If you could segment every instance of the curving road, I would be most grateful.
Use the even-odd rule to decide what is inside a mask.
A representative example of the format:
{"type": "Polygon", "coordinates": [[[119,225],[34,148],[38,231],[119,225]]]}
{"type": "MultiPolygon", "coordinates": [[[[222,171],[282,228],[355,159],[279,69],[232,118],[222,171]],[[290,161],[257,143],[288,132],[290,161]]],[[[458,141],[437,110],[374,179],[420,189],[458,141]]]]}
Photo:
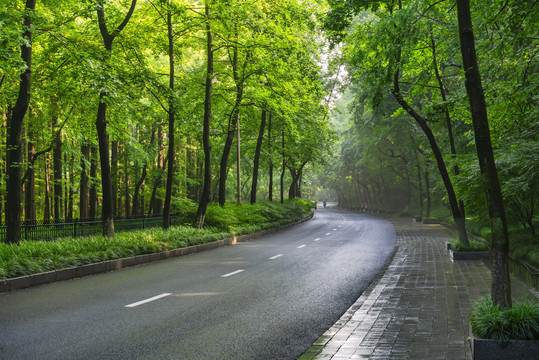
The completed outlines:
{"type": "Polygon", "coordinates": [[[0,295],[0,359],[70,359],[221,359],[272,359],[298,359],[321,334],[335,323],[381,270],[396,246],[395,233],[389,222],[369,216],[319,207],[313,220],[278,233],[245,243],[193,255],[85,278],[56,283],[0,295]]]}

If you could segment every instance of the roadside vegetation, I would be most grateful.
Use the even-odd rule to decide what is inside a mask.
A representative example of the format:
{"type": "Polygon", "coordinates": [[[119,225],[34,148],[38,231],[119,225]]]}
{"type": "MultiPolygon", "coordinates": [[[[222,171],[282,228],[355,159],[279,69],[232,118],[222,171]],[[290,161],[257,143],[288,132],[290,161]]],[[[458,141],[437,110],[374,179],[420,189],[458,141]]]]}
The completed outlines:
{"type": "Polygon", "coordinates": [[[197,245],[277,227],[297,221],[312,215],[313,205],[309,200],[293,199],[280,203],[265,201],[252,205],[244,205],[226,204],[224,208],[217,205],[209,205],[207,219],[208,226],[203,229],[193,228],[192,223],[196,217],[196,204],[184,203],[184,212],[179,220],[184,224],[167,229],[157,228],[117,233],[113,238],[100,235],[78,238],[64,238],[53,241],[22,241],[17,244],[0,243],[0,279],[5,279],[94,263],[197,245]]]}
{"type": "Polygon", "coordinates": [[[470,318],[470,322],[473,334],[479,338],[504,341],[507,340],[539,340],[539,303],[520,303],[516,304],[510,309],[502,309],[498,306],[493,304],[492,299],[485,297],[477,301],[474,305],[470,318]]]}

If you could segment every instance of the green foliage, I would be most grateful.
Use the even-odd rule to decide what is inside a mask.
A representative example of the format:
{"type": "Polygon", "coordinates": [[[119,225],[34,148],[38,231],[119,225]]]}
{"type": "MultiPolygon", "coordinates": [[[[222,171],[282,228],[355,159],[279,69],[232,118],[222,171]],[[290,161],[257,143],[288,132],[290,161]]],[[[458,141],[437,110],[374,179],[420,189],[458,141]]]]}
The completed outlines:
{"type": "MultiPolygon", "coordinates": [[[[209,206],[207,217],[207,228],[199,229],[189,226],[178,226],[165,230],[158,228],[117,233],[114,238],[99,236],[92,236],[80,238],[65,238],[52,241],[22,241],[18,244],[10,244],[0,243],[0,279],[4,279],[88,264],[191,246],[219,240],[236,235],[241,235],[293,222],[311,215],[312,204],[308,201],[296,199],[287,201],[283,205],[269,201],[253,205],[244,205],[240,206],[229,204],[223,208],[213,204],[209,206]]],[[[189,201],[176,199],[176,205],[183,204],[188,217],[196,211],[196,206],[189,201]]]]}
{"type": "Polygon", "coordinates": [[[488,251],[489,249],[488,245],[485,242],[473,240],[469,240],[469,244],[464,244],[460,242],[457,240],[452,246],[452,250],[455,251],[459,252],[474,251],[488,251]]]}
{"type": "Polygon", "coordinates": [[[475,303],[470,316],[470,322],[473,334],[480,338],[496,340],[539,340],[539,303],[521,303],[515,304],[512,308],[503,310],[499,307],[494,305],[491,298],[485,297],[480,299],[475,303]]]}

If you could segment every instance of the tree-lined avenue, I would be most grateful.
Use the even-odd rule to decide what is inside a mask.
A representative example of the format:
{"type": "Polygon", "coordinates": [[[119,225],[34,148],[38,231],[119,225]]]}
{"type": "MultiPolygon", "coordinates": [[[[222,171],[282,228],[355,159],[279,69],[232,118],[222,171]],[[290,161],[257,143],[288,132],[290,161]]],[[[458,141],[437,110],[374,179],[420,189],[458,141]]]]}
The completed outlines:
{"type": "Polygon", "coordinates": [[[296,359],[347,310],[381,270],[395,248],[395,233],[389,222],[368,216],[329,209],[319,209],[311,221],[260,239],[194,255],[114,272],[0,295],[0,353],[2,359],[149,359],[296,359]]]}

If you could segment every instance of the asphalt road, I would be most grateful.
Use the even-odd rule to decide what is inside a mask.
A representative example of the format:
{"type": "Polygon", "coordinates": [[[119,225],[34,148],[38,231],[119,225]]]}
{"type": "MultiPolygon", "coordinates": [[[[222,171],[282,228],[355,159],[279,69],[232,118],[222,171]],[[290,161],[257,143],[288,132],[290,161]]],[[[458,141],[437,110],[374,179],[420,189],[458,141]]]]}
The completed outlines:
{"type": "Polygon", "coordinates": [[[313,220],[281,232],[245,243],[114,272],[7,293],[0,295],[0,359],[55,359],[195,359],[257,359],[298,359],[322,333],[334,324],[354,302],[381,270],[396,246],[395,233],[389,222],[368,216],[319,207],[313,220]]]}

